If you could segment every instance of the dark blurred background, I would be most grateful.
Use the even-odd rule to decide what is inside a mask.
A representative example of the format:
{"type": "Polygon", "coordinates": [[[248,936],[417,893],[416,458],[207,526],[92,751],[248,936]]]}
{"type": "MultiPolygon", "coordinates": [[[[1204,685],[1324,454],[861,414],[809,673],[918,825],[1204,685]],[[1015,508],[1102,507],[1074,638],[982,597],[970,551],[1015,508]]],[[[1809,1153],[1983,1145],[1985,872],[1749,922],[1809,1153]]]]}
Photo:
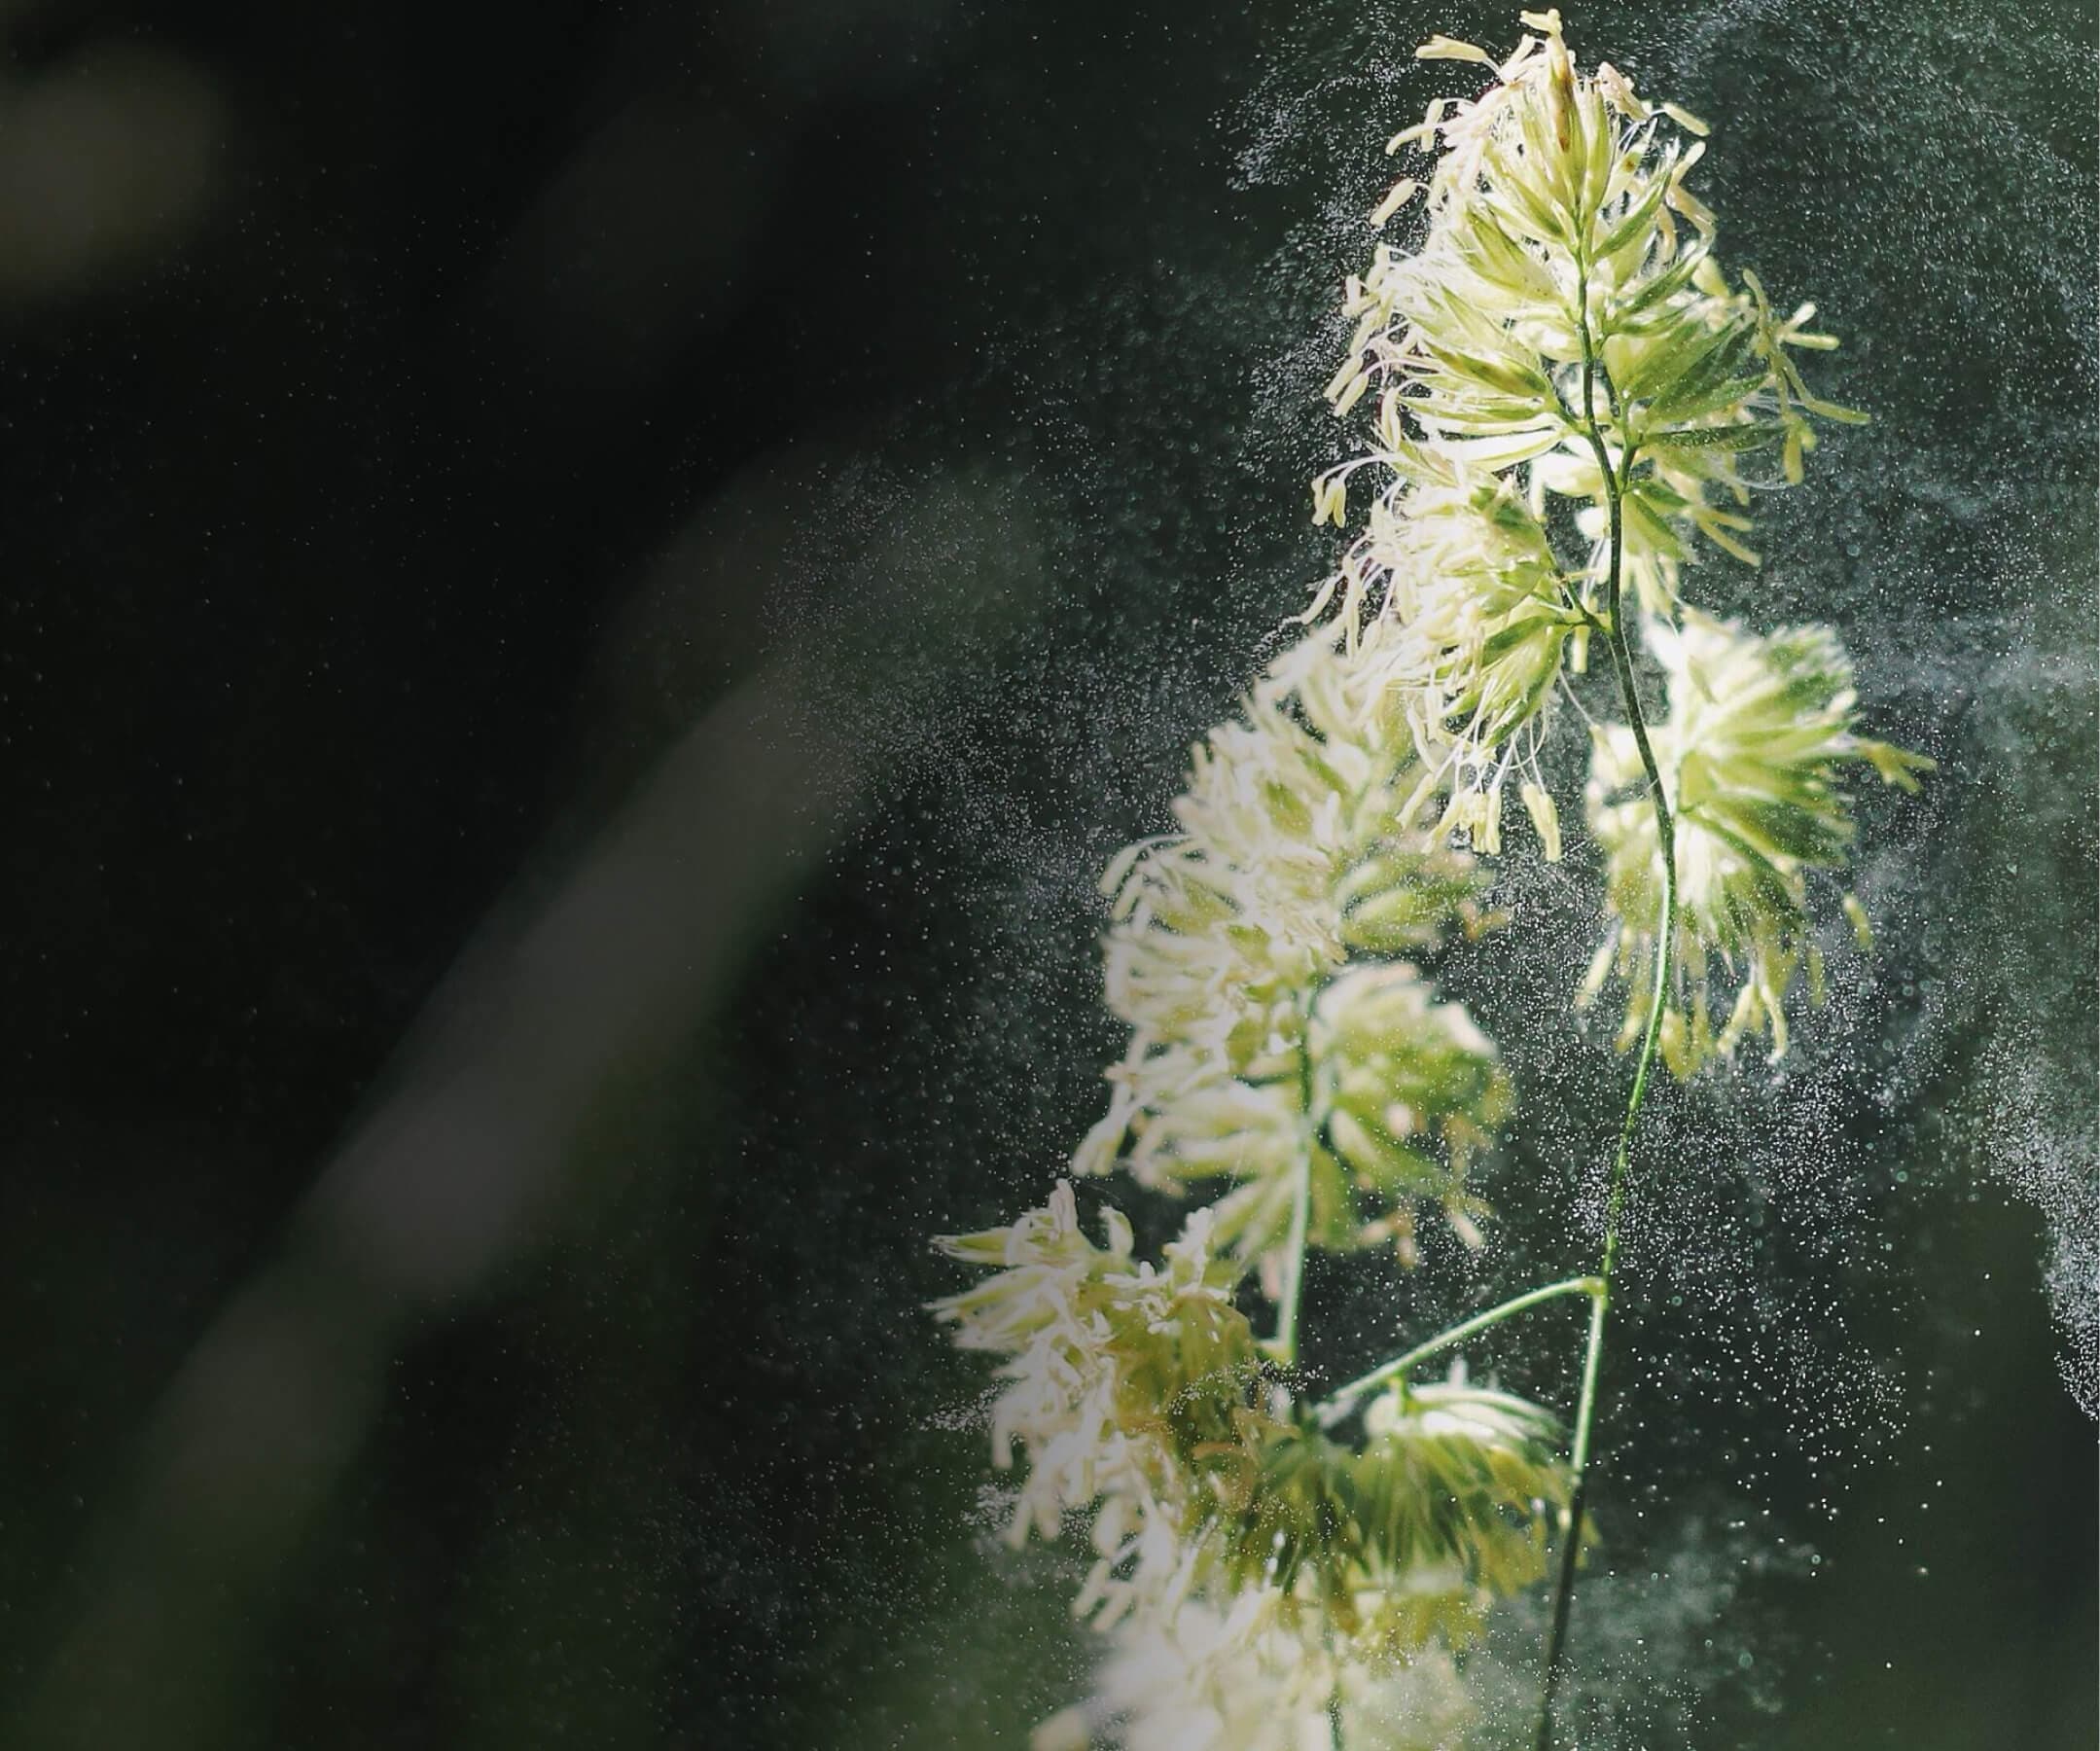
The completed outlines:
{"type": "MultiPolygon", "coordinates": [[[[1160,824],[1190,739],[1223,713],[1333,550],[1306,526],[1304,478],[1341,443],[1321,408],[1338,278],[1366,253],[1384,138],[1453,82],[1406,59],[1433,29],[1512,41],[1514,10],[865,0],[510,10],[48,4],[0,8],[0,519],[7,531],[0,720],[13,760],[0,1267],[0,1742],[29,1746],[1010,1745],[1085,1682],[1064,1557],[989,1552],[980,1370],[947,1352],[919,1304],[955,1284],[924,1240],[1037,1202],[1100,1101],[1093,874],[1117,843],[1160,824]]],[[[1848,338],[1825,381],[1876,413],[1768,511],[1766,569],[1708,568],[1708,604],[1758,621],[1833,618],[1858,656],[1868,723],[1942,762],[1924,800],[1866,799],[1862,888],[1883,933],[1789,1063],[1663,1103],[1633,1258],[1641,1302],[1612,1374],[1604,1549],[1578,1618],[1596,1744],[2084,1748],[2097,1736],[2095,1638],[2094,20],[2087,5],[1772,3],[1579,8],[1572,40],[1720,125],[1704,182],[1729,256],[1848,338]]],[[[1509,871],[1520,926],[1447,975],[1511,1054],[1526,1114],[1487,1189],[1506,1219],[1486,1258],[1315,1273],[1316,1366],[1351,1370],[1478,1291],[1570,1266],[1618,1074],[1600,1031],[1567,1019],[1596,890],[1580,851],[1562,872],[1509,871]]],[[[1527,1389],[1561,1394],[1572,1348],[1551,1331],[1490,1360],[1527,1389]]]]}

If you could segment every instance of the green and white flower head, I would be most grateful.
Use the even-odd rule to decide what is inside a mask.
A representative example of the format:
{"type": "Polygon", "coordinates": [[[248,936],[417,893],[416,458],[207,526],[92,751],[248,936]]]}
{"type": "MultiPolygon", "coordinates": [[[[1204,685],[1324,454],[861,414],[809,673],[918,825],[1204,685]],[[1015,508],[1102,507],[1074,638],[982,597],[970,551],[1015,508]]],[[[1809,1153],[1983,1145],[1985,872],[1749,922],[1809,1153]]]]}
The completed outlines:
{"type": "Polygon", "coordinates": [[[1558,855],[1557,830],[1540,786],[1530,730],[1561,670],[1564,648],[1585,625],[1578,609],[1557,598],[1560,575],[1538,517],[1506,480],[1461,468],[1450,486],[1421,486],[1408,498],[1404,518],[1379,506],[1345,562],[1378,573],[1385,612],[1364,638],[1367,671],[1402,707],[1425,766],[1401,818],[1408,823],[1440,792],[1449,798],[1437,833],[1465,832],[1483,854],[1499,853],[1501,799],[1513,770],[1536,814],[1550,856],[1558,855]]]}
{"type": "MultiPolygon", "coordinates": [[[[1650,106],[1609,63],[1585,75],[1569,58],[1557,12],[1522,15],[1532,32],[1499,67],[1485,50],[1439,37],[1421,54],[1493,67],[1494,81],[1473,100],[1440,98],[1388,147],[1431,154],[1426,180],[1405,177],[1371,218],[1380,227],[1422,197],[1421,241],[1410,251],[1380,243],[1368,269],[1348,281],[1344,306],[1357,328],[1328,394],[1342,413],[1375,391],[1373,433],[1368,450],[1314,482],[1314,518],[1345,525],[1350,479],[1367,468],[1380,481],[1365,524],[1314,609],[1338,596],[1345,625],[1371,644],[1400,627],[1389,678],[1411,690],[1414,729],[1452,797],[1443,824],[1495,850],[1506,776],[1530,759],[1509,747],[1543,706],[1567,659],[1580,666],[1601,607],[1611,522],[1607,467],[1619,486],[1623,576],[1648,611],[1666,614],[1678,598],[1681,568],[1699,536],[1745,560],[1749,486],[1797,481],[1815,437],[1808,416],[1859,417],[1808,392],[1791,351],[1835,344],[1808,328],[1811,305],[1778,321],[1754,276],[1731,290],[1713,258],[1714,219],[1686,182],[1704,150],[1705,124],[1673,105],[1650,106]],[[1546,536],[1550,496],[1572,499],[1593,547],[1586,565],[1560,569],[1546,536]],[[1779,452],[1770,480],[1742,471],[1762,450],[1779,452]]],[[[1550,847],[1557,836],[1540,791],[1525,796],[1550,847]]]]}
{"type": "MultiPolygon", "coordinates": [[[[1797,976],[1805,970],[1812,998],[1821,999],[1822,966],[1807,910],[1806,871],[1842,868],[1855,832],[1841,782],[1848,766],[1868,764],[1886,781],[1911,790],[1931,761],[1855,734],[1852,667],[1831,628],[1806,625],[1761,636],[1688,610],[1680,626],[1651,623],[1648,643],[1666,677],[1671,716],[1650,733],[1675,817],[1679,883],[1677,970],[1660,1038],[1665,1059],[1680,1078],[1731,1052],[1744,1037],[1763,1033],[1775,1062],[1788,1047],[1786,1002],[1797,976]]],[[[1607,853],[1609,928],[1584,983],[1585,1000],[1616,975],[1630,991],[1621,1046],[1637,1038],[1647,1018],[1659,916],[1660,853],[1654,814],[1641,795],[1643,772],[1630,732],[1617,727],[1596,734],[1587,797],[1590,828],[1607,853]]],[[[1848,893],[1844,908],[1864,933],[1865,914],[1848,893]]]]}
{"type": "Polygon", "coordinates": [[[1318,1245],[1349,1246],[1391,1237],[1406,1247],[1417,1200],[1440,1202],[1469,1235],[1476,1207],[1464,1191],[1467,1163],[1507,1114],[1510,1090],[1493,1048],[1456,1006],[1435,1003],[1425,981],[1398,955],[1434,947],[1451,926],[1482,927],[1470,862],[1422,828],[1400,826],[1405,802],[1422,781],[1407,731],[1370,654],[1339,651],[1331,633],[1317,633],[1283,653],[1245,702],[1241,718],[1215,731],[1194,750],[1188,791],[1174,804],[1181,833],[1129,847],[1103,879],[1116,904],[1105,948],[1108,1006],[1133,1028],[1125,1058],[1111,1070],[1112,1109],[1076,1153],[1075,1169],[1095,1174],[1122,1164],[1145,1186],[1176,1192],[1216,1179],[1238,1182],[1215,1206],[1217,1245],[1239,1259],[1264,1260],[1285,1240],[1300,1167],[1310,1154],[1312,1233],[1318,1245]],[[1376,1101],[1359,1090],[1373,1076],[1397,1090],[1376,1101]]]}
{"type": "Polygon", "coordinates": [[[1189,1484],[1185,1454],[1206,1444],[1234,1443],[1257,1359],[1249,1322],[1230,1304],[1235,1271],[1210,1257],[1210,1211],[1192,1211],[1182,1237],[1166,1247],[1160,1268],[1133,1259],[1129,1224],[1113,1208],[1104,1213],[1105,1247],[1091,1244],[1079,1227],[1072,1184],[1060,1180],[1049,1203],[1004,1229],[939,1240],[939,1248],[954,1259],[999,1269],[978,1287],[934,1304],[937,1316],[956,1324],[958,1345],[1007,1355],[991,1418],[994,1461],[1005,1469],[1020,1448],[1027,1464],[1010,1538],[1057,1537],[1067,1516],[1091,1508],[1104,1495],[1121,1499],[1111,1533],[1163,1510],[1176,1525],[1189,1484]]]}
{"type": "MultiPolygon", "coordinates": [[[[1436,1751],[1458,1742],[1474,1712],[1452,1656],[1443,1649],[1422,1650],[1406,1662],[1370,1661],[1335,1644],[1302,1619],[1282,1612],[1277,1589],[1245,1591],[1228,1605],[1189,1600],[1175,1612],[1146,1614],[1119,1629],[1114,1651],[1104,1665],[1096,1712],[1115,1722],[1114,1739],[1128,1751],[1325,1751],[1337,1740],[1357,1751],[1436,1751]]],[[[1050,1751],[1056,1740],[1038,1738],[1039,1751],[1050,1751]]],[[[1088,1743],[1085,1737],[1064,1741],[1077,1748],[1088,1743]]]]}
{"type": "Polygon", "coordinates": [[[1294,1414],[1250,1418],[1242,1475],[1221,1468],[1209,1477],[1209,1513],[1182,1543],[1180,1561],[1138,1559],[1091,1717],[1120,1719],[1124,1745],[1255,1746],[1296,1751],[1316,1723],[1324,1733],[1338,1711],[1347,1744],[1403,1747],[1448,1743],[1469,1711],[1450,1653],[1476,1637],[1490,1599],[1535,1581],[1545,1568],[1545,1522],[1567,1499],[1567,1470],[1553,1451],[1553,1421],[1532,1405],[1456,1381],[1382,1398],[1366,1416],[1363,1446],[1341,1447],[1294,1414]]]}
{"type": "MultiPolygon", "coordinates": [[[[1249,1324],[1230,1303],[1233,1273],[1209,1256],[1209,1210],[1195,1211],[1157,1268],[1133,1258],[1129,1227],[1110,1211],[1099,1247],[1081,1232],[1071,1183],[1061,1181],[1048,1205],[1006,1228],[940,1242],[947,1255],[996,1271],[979,1286],[935,1304],[965,1345],[1005,1355],[991,1427],[996,1461],[1026,1463],[1011,1538],[1055,1537],[1075,1516],[1090,1514],[1095,1565],[1073,1609],[1119,1637],[1099,1707],[1125,1716],[1132,1744],[1172,1741],[1145,1736],[1201,1719],[1256,1737],[1191,1738],[1190,1743],[1289,1745],[1277,1733],[1305,1707],[1324,1713],[1337,1695],[1363,1718],[1366,1743],[1416,1744],[1403,1699],[1432,1686],[1445,1650],[1471,1639],[1490,1599],[1535,1582],[1544,1567],[1547,1523],[1569,1494],[1553,1418],[1528,1402],[1464,1382],[1392,1387],[1365,1411],[1361,1446],[1339,1444],[1262,1368],[1249,1324]],[[1233,1697],[1264,1706],[1259,1721],[1239,1724],[1233,1697]]],[[[1046,1723],[1050,1742],[1072,1722],[1046,1723]]]]}
{"type": "Polygon", "coordinates": [[[1567,1471],[1556,1449],[1558,1426],[1552,1415],[1519,1398],[1467,1384],[1461,1372],[1442,1385],[1397,1386],[1367,1409],[1361,1446],[1336,1443],[1306,1417],[1278,1421],[1257,1431],[1245,1497],[1218,1529],[1221,1574],[1234,1590],[1264,1584],[1282,1589],[1290,1609],[1313,1609],[1325,1626],[1366,1658],[1400,1658],[1429,1644],[1459,1645],[1473,1637],[1490,1601],[1528,1586],[1545,1572],[1547,1520],[1567,1498],[1567,1471]]]}
{"type": "MultiPolygon", "coordinates": [[[[1132,1024],[1132,1050],[1112,1074],[1117,1103],[1078,1158],[1096,1171],[1122,1160],[1144,1183],[1179,1193],[1202,1181],[1227,1182],[1154,1267],[1136,1258],[1128,1223],[1107,1211],[1098,1245],[1082,1231],[1071,1183],[1010,1227],[941,1242],[948,1256],[993,1270],[987,1281],[936,1304],[965,1345],[1005,1356],[991,1417],[995,1459],[1024,1466],[1011,1537],[1050,1536],[1086,1516],[1096,1562],[1074,1609],[1119,1638],[1106,1691],[1134,1743],[1163,1742],[1207,1707],[1224,1723],[1259,1697],[1267,1711],[1228,1743],[1275,1744],[1304,1699],[1312,1719],[1341,1705],[1367,1744],[1413,1745],[1442,1649],[1473,1633],[1487,1599],[1537,1578],[1548,1511],[1567,1493],[1548,1416],[1529,1405],[1454,1383],[1380,1400],[1366,1416],[1361,1447],[1338,1444],[1288,1394],[1231,1293],[1249,1262],[1272,1263],[1302,1197],[1308,1240],[1336,1246],[1407,1239],[1417,1199],[1439,1200],[1463,1236],[1477,1240],[1465,1172],[1510,1109],[1509,1083],[1486,1037],[1401,956],[1434,947],[1454,924],[1484,929],[1470,860],[1399,818],[1422,778],[1408,727],[1371,655],[1319,632],[1282,653],[1231,722],[1199,744],[1174,836],[1131,847],[1104,883],[1117,900],[1107,948],[1110,1006],[1132,1024]],[[1143,1673],[1150,1705],[1115,1699],[1143,1673]]],[[[1050,1743],[1074,1726],[1063,1716],[1044,1727],[1050,1743]]]]}

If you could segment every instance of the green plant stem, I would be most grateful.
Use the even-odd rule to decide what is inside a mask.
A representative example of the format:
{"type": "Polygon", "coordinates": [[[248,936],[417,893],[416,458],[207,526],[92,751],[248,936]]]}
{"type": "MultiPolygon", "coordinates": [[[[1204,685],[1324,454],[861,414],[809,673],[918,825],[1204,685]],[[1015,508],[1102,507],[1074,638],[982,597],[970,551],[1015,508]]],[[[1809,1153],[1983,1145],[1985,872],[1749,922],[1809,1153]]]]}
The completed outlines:
{"type": "Polygon", "coordinates": [[[1299,1318],[1309,1224],[1310,1200],[1311,1156],[1309,1143],[1300,1153],[1294,1186],[1291,1218],[1287,1240],[1281,1302],[1272,1348],[1278,1360],[1287,1367],[1296,1365],[1299,1318]]]}
{"type": "Polygon", "coordinates": [[[1588,318],[1585,263],[1579,261],[1577,320],[1582,351],[1584,426],[1602,477],[1610,514],[1606,594],[1607,642],[1627,718],[1648,782],[1662,865],[1658,943],[1651,1002],[1608,1187],[1599,1286],[1593,1298],[1571,1455],[1571,1484],[1545,1663],[1537,1751],[1552,1751],[1555,1701],[1563,1671],[1574,1577],[1580,1554],[1599,1379],[1633,1136],[1655,1059],[1673,963],[1676,892],[1674,823],[1640,700],[1622,612],[1623,495],[1629,482],[1636,446],[1627,440],[1609,372],[1595,355],[1588,318]],[[1595,412],[1595,383],[1602,375],[1623,447],[1616,472],[1595,412]]]}
{"type": "Polygon", "coordinates": [[[1604,1285],[1599,1277],[1588,1276],[1567,1279],[1527,1292],[1467,1319],[1337,1389],[1319,1408],[1323,1422],[1338,1420],[1358,1398],[1395,1378],[1405,1377],[1414,1367],[1518,1313],[1551,1300],[1575,1294],[1601,1295],[1604,1285]]]}
{"type": "Polygon", "coordinates": [[[1301,1001],[1299,1058],[1299,1086],[1303,1131],[1294,1183],[1282,1291],[1276,1334],[1270,1344],[1273,1354],[1286,1367],[1295,1366],[1298,1358],[1298,1332],[1310,1216],[1312,1158],[1317,1142],[1313,1114],[1315,1083],[1312,1050],[1312,1014],[1318,987],[1301,1001]]]}

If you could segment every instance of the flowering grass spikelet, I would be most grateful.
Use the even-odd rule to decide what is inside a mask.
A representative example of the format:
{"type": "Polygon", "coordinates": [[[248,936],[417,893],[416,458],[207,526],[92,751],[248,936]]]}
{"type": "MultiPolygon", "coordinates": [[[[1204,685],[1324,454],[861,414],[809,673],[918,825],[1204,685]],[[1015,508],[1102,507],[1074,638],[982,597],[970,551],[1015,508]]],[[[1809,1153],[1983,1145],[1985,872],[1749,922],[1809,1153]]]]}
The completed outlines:
{"type": "MultiPolygon", "coordinates": [[[[1152,1673],[1136,1744],[1210,1694],[1233,1690],[1250,1659],[1273,1690],[1266,1706],[1288,1716],[1294,1660],[1317,1652],[1325,1687],[1386,1702],[1422,1680],[1407,1677],[1416,1656],[1470,1639],[1489,1599],[1534,1581],[1544,1564],[1546,1515],[1568,1491],[1549,1414],[1520,1399],[1453,1382],[1396,1390],[1370,1407],[1360,1448],[1335,1442],[1264,1373],[1247,1320],[1231,1304],[1233,1272],[1210,1256],[1210,1209],[1195,1210],[1157,1267],[1133,1258],[1130,1226],[1110,1209],[1098,1246],[1081,1231],[1072,1182],[1060,1180],[1048,1204],[1005,1228],[941,1240],[947,1256],[995,1270],[984,1282],[934,1304],[964,1346],[1005,1355],[991,1424],[995,1461],[1026,1466],[1009,1539],[1055,1538],[1074,1516],[1089,1516],[1095,1564],[1074,1609],[1120,1638],[1105,1694],[1152,1673]]],[[[1253,1738],[1188,1741],[1274,1745],[1272,1716],[1253,1738]]],[[[1046,1723],[1050,1740],[1073,1723],[1046,1723]]]]}
{"type": "Polygon", "coordinates": [[[1459,1741],[1476,1714],[1455,1662],[1444,1649],[1425,1649],[1403,1662],[1367,1658],[1281,1611],[1281,1592],[1272,1588],[1241,1593],[1227,1606],[1194,1598],[1171,1613],[1152,1613],[1121,1626],[1101,1674],[1100,1712],[1115,1722],[1115,1741],[1129,1751],[1297,1751],[1340,1741],[1355,1751],[1442,1751],[1459,1741]]]}
{"type": "Polygon", "coordinates": [[[1754,274],[1731,289],[1714,257],[1715,222],[1686,181],[1705,152],[1705,124],[1673,104],[1649,105],[1617,68],[1576,69],[1554,12],[1523,15],[1531,31],[1499,68],[1485,51],[1437,38],[1421,54],[1492,67],[1495,78],[1476,98],[1441,98],[1391,145],[1429,155],[1423,237],[1411,252],[1381,243],[1344,294],[1354,332],[1328,396],[1341,414],[1374,392],[1378,411],[1369,447],[1314,483],[1315,516],[1344,525],[1349,477],[1369,467],[1385,479],[1323,600],[1338,599],[1349,631],[1375,643],[1394,628],[1393,683],[1408,690],[1418,741],[1447,747],[1435,774],[1450,783],[1444,823],[1490,855],[1500,849],[1505,781],[1514,764],[1537,777],[1530,748],[1510,750],[1544,706],[1568,659],[1582,665],[1588,636],[1617,613],[1615,561],[1648,613],[1669,613],[1698,538],[1750,564],[1750,488],[1799,481],[1817,418],[1861,417],[1808,390],[1792,353],[1836,345],[1809,327],[1813,305],[1778,321],[1754,274]],[[1559,564],[1546,537],[1549,498],[1571,500],[1589,550],[1579,564],[1559,564]],[[1745,473],[1760,452],[1777,452],[1777,472],[1745,473]]]}
{"type": "MultiPolygon", "coordinates": [[[[1747,1035],[1764,1033],[1775,1062],[1788,1048],[1787,997],[1798,972],[1806,970],[1812,994],[1820,1000],[1821,961],[1808,919],[1805,871],[1842,868],[1855,832],[1840,780],[1847,765],[1868,764],[1886,781],[1910,790],[1931,761],[1855,734],[1852,668],[1831,628],[1804,625],[1762,636],[1688,610],[1679,625],[1651,623],[1649,646],[1665,673],[1671,715],[1650,731],[1675,819],[1678,878],[1676,975],[1661,1027],[1664,1059],[1681,1078],[1728,1054],[1747,1035]]],[[[1609,927],[1584,983],[1585,1001],[1615,975],[1630,991],[1621,1048],[1644,1027],[1659,931],[1660,853],[1653,812],[1639,794],[1644,775],[1629,730],[1614,727],[1596,733],[1587,797],[1591,829],[1607,853],[1609,927]]],[[[1865,916],[1849,894],[1846,911],[1865,916]]]]}
{"type": "Polygon", "coordinates": [[[1230,1285],[1237,1273],[1213,1262],[1209,1248],[1210,1211],[1197,1209],[1157,1267],[1132,1258],[1130,1226],[1112,1208],[1104,1217],[1106,1246],[1096,1247],[1080,1232],[1072,1184],[1060,1180],[1049,1203],[1006,1229],[943,1239],[939,1245],[950,1258],[1002,1269],[977,1287],[934,1304],[936,1316],[958,1325],[958,1344],[1007,1355],[991,1420],[995,1463],[1008,1468],[1019,1447],[1027,1463],[1010,1539],[1056,1538],[1067,1517],[1114,1497],[1118,1505],[1097,1519],[1096,1534],[1119,1545],[1126,1522],[1180,1511],[1192,1479],[1186,1462],[1199,1449],[1235,1447],[1256,1362],[1251,1327],[1231,1304],[1230,1285]]]}
{"type": "Polygon", "coordinates": [[[1307,1179],[1313,1242],[1335,1248],[1411,1236],[1413,1204],[1433,1199],[1470,1235],[1477,1209],[1465,1191],[1466,1166],[1509,1112],[1509,1084],[1492,1046],[1457,1006],[1440,1002],[1405,955],[1432,948],[1452,929],[1482,926],[1471,864],[1422,829],[1400,826],[1404,802],[1421,779],[1410,742],[1376,673],[1316,632],[1279,656],[1233,721],[1196,746],[1188,790],[1174,806],[1182,832],[1131,846],[1104,878],[1115,904],[1105,953],[1108,1005],[1133,1028],[1126,1056],[1111,1070],[1112,1107],[1074,1157],[1081,1173],[1124,1166],[1142,1185],[1174,1192],[1220,1178],[1236,1183],[1216,1204],[1218,1245],[1238,1258],[1269,1260],[1288,1235],[1299,1178],[1307,1179]]]}

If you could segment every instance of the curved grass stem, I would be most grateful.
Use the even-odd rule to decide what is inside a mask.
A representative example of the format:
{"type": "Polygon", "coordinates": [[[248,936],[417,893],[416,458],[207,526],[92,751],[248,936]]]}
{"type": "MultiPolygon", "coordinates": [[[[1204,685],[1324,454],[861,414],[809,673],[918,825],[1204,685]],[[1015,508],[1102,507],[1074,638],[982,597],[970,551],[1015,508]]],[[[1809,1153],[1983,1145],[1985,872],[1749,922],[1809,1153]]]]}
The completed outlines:
{"type": "Polygon", "coordinates": [[[1418,1365],[1518,1313],[1549,1301],[1578,1293],[1598,1297],[1604,1288],[1601,1277],[1587,1276],[1563,1280],[1525,1293],[1465,1320],[1335,1390],[1320,1407],[1319,1417],[1325,1425],[1340,1420],[1363,1395],[1394,1379],[1403,1378],[1418,1365]]]}
{"type": "Polygon", "coordinates": [[[1673,817],[1643,712],[1622,613],[1623,502],[1637,448],[1625,430],[1616,390],[1594,345],[1589,323],[1585,262],[1579,262],[1577,312],[1582,357],[1583,425],[1603,480],[1609,515],[1609,547],[1606,585],[1606,641],[1648,786],[1662,863],[1658,944],[1651,1001],[1608,1186],[1602,1256],[1593,1301],[1571,1453],[1571,1480],[1544,1670],[1537,1751],[1553,1751],[1555,1699],[1562,1680],[1574,1577],[1580,1554],[1600,1375],[1633,1136],[1652,1072],[1667,1000],[1675,942],[1676,876],[1673,817]],[[1601,377],[1622,447],[1616,470],[1595,411],[1595,388],[1601,377]]]}

